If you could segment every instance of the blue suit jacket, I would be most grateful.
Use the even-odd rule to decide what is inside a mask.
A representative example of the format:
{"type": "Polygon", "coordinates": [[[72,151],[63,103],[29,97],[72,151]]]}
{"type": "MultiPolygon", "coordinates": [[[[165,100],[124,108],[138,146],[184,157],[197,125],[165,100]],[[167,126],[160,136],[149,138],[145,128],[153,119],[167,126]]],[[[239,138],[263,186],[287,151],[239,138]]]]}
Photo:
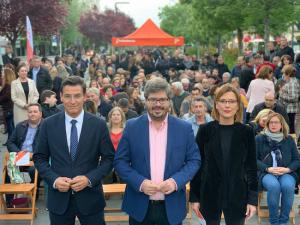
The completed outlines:
{"type": "MultiPolygon", "coordinates": [[[[149,196],[139,191],[142,182],[146,179],[151,179],[150,170],[149,132],[149,122],[147,114],[128,121],[117,150],[114,162],[114,166],[121,179],[125,181],[127,185],[122,206],[122,209],[136,220],[141,221],[145,218],[149,202],[149,196]]],[[[165,196],[165,201],[167,216],[170,224],[178,224],[186,217],[186,203],[185,186],[194,176],[200,166],[200,154],[196,143],[191,125],[184,121],[176,118],[172,116],[168,116],[168,123],[167,146],[166,160],[164,178],[165,180],[172,177],[177,182],[178,190],[170,194],[165,196]]]]}
{"type": "Polygon", "coordinates": [[[61,112],[44,120],[44,122],[40,129],[37,143],[37,147],[34,153],[33,158],[35,165],[41,176],[49,184],[48,197],[48,207],[49,211],[60,215],[64,214],[68,207],[71,193],[71,190],[67,192],[60,192],[52,187],[54,182],[58,177],[67,177],[72,178],[81,175],[85,175],[91,182],[92,187],[87,187],[81,191],[75,193],[74,196],[76,200],[79,211],[85,215],[92,214],[103,210],[105,206],[105,201],[103,195],[101,180],[112,168],[112,164],[114,156],[114,149],[110,139],[108,130],[105,122],[93,115],[85,112],[75,160],[72,161],[67,143],[65,124],[65,113],[61,112]],[[51,165],[48,163],[51,157],[51,165]]]}

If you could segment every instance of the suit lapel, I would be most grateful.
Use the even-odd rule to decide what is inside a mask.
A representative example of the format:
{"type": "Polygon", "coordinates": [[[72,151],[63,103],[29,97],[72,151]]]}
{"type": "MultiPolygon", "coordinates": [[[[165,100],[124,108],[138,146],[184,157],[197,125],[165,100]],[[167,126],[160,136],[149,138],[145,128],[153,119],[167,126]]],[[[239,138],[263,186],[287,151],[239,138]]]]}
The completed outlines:
{"type": "Polygon", "coordinates": [[[58,124],[58,132],[61,131],[62,131],[62,135],[59,135],[58,138],[59,138],[58,143],[62,143],[62,148],[65,152],[67,155],[70,161],[71,160],[72,160],[69,152],[69,148],[67,142],[67,138],[65,122],[65,112],[61,112],[60,115],[58,122],[57,120],[58,124]]]}
{"type": "Polygon", "coordinates": [[[142,119],[142,121],[140,129],[138,130],[143,131],[144,131],[144,135],[141,135],[141,143],[143,143],[145,144],[143,148],[144,150],[144,154],[146,163],[147,171],[149,171],[149,179],[151,175],[150,160],[150,152],[149,129],[149,125],[148,114],[145,114],[142,119]]]}
{"type": "Polygon", "coordinates": [[[211,149],[215,149],[212,152],[216,161],[217,166],[221,174],[223,174],[223,156],[221,147],[220,134],[218,122],[215,122],[214,131],[215,137],[213,139],[215,140],[212,142],[212,146],[213,145],[211,149]]]}
{"type": "Polygon", "coordinates": [[[172,141],[172,137],[174,137],[173,132],[175,131],[174,126],[173,120],[169,114],[168,118],[168,122],[167,135],[167,140],[166,153],[166,157],[164,175],[166,177],[164,177],[166,180],[167,172],[169,170],[167,170],[170,163],[172,159],[171,160],[172,152],[172,144],[171,146],[172,141]]]}

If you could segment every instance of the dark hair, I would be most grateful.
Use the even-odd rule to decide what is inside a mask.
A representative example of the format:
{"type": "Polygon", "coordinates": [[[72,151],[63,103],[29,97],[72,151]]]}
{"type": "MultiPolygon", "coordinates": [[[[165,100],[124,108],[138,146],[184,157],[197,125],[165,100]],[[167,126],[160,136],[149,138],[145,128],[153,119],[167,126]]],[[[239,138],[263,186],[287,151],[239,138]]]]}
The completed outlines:
{"type": "Polygon", "coordinates": [[[63,93],[63,88],[66,86],[81,86],[83,91],[83,94],[87,93],[86,92],[86,85],[84,81],[81,77],[77,76],[71,76],[69,77],[64,80],[63,81],[61,85],[61,93],[63,93]]]}
{"type": "Polygon", "coordinates": [[[17,66],[16,72],[19,72],[22,67],[25,67],[27,70],[27,67],[25,63],[21,63],[21,64],[17,66]]]}
{"type": "Polygon", "coordinates": [[[44,90],[41,94],[40,98],[40,102],[43,103],[45,102],[46,98],[49,98],[53,95],[57,96],[56,95],[56,93],[50,90],[44,90]]]}
{"type": "Polygon", "coordinates": [[[122,99],[119,99],[118,104],[119,107],[124,108],[128,108],[129,107],[129,103],[128,99],[124,98],[120,98],[122,99]]]}
{"type": "Polygon", "coordinates": [[[84,107],[84,111],[86,111],[96,115],[97,111],[95,103],[91,100],[87,100],[84,102],[83,109],[84,107]]]}
{"type": "Polygon", "coordinates": [[[196,90],[200,92],[201,94],[201,90],[197,87],[193,87],[192,90],[192,91],[196,91],[196,90]]]}
{"type": "Polygon", "coordinates": [[[40,112],[42,112],[42,108],[40,104],[38,103],[30,103],[29,105],[28,103],[27,111],[30,107],[35,106],[37,106],[40,112]]]}

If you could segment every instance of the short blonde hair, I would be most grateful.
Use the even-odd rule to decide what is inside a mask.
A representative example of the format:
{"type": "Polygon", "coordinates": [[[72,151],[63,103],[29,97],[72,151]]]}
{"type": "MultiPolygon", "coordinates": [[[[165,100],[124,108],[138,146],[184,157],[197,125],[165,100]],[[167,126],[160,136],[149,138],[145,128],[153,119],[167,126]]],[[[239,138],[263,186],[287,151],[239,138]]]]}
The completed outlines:
{"type": "Polygon", "coordinates": [[[109,113],[108,116],[108,125],[110,130],[112,127],[112,123],[111,119],[113,112],[118,111],[119,111],[119,112],[121,115],[121,128],[125,128],[124,127],[126,120],[126,118],[124,113],[122,109],[120,107],[116,106],[117,107],[112,108],[109,113]]]}
{"type": "Polygon", "coordinates": [[[257,114],[255,118],[252,122],[259,123],[259,120],[264,117],[268,117],[269,114],[274,113],[272,110],[268,109],[264,109],[262,110],[257,114]]]}
{"type": "Polygon", "coordinates": [[[269,129],[270,120],[274,117],[277,117],[280,121],[281,125],[282,129],[281,127],[281,132],[282,132],[285,138],[287,138],[289,133],[289,127],[284,118],[281,114],[277,113],[274,112],[274,113],[269,114],[268,118],[266,122],[266,125],[265,129],[269,129]]]}
{"type": "Polygon", "coordinates": [[[218,91],[215,96],[214,106],[212,111],[212,115],[213,119],[219,121],[220,117],[220,115],[216,107],[217,102],[218,102],[223,95],[229,92],[232,92],[236,97],[237,101],[238,109],[234,117],[234,121],[242,123],[243,119],[243,106],[241,100],[240,94],[238,93],[237,89],[230,84],[224,84],[226,85],[222,85],[218,91]]]}

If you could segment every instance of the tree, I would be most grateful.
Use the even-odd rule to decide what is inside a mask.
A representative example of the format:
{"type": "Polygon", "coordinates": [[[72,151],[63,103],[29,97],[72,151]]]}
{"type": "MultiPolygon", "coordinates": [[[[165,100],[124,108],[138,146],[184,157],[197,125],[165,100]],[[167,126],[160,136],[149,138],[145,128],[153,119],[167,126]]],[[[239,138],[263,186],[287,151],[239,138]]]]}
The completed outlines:
{"type": "MultiPolygon", "coordinates": [[[[270,38],[270,34],[274,35],[279,35],[283,32],[287,30],[293,20],[295,20],[295,15],[294,12],[297,9],[293,3],[300,3],[300,0],[291,1],[293,0],[283,0],[279,1],[275,0],[253,0],[248,2],[245,9],[246,23],[250,26],[252,26],[256,33],[264,35],[264,40],[266,44],[270,38]]],[[[265,46],[265,50],[267,50],[266,45],[265,46]]],[[[298,18],[297,14],[296,18],[298,18]]]]}
{"type": "Polygon", "coordinates": [[[60,28],[64,25],[67,14],[67,7],[63,1],[59,0],[38,0],[40,1],[30,0],[23,1],[17,0],[0,0],[0,34],[8,38],[14,49],[17,38],[25,33],[25,26],[26,16],[29,16],[34,34],[38,34],[44,36],[55,34],[57,34],[60,28]]]}
{"type": "Polygon", "coordinates": [[[87,9],[86,5],[80,0],[72,0],[70,3],[69,7],[69,11],[68,15],[66,19],[66,23],[62,30],[61,29],[61,34],[62,40],[65,45],[73,44],[79,41],[81,42],[83,38],[83,36],[79,31],[78,25],[80,18],[81,14],[88,10],[87,9]]]}
{"type": "Polygon", "coordinates": [[[128,16],[121,12],[116,12],[111,10],[107,10],[101,13],[95,5],[92,10],[88,11],[82,15],[81,14],[80,20],[78,24],[80,32],[88,38],[96,45],[103,43],[110,43],[113,36],[123,36],[127,35],[135,30],[135,27],[132,19],[128,16]]]}

